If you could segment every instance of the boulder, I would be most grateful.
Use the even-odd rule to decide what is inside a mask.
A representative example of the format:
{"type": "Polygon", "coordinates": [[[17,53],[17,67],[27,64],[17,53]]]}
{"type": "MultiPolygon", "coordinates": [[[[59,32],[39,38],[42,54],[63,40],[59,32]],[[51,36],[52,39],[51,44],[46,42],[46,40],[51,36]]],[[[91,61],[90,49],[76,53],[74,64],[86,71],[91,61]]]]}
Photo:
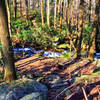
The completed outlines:
{"type": "MultiPolygon", "coordinates": [[[[17,80],[10,83],[4,83],[0,85],[0,100],[19,100],[25,96],[29,95],[27,96],[30,97],[31,95],[32,99],[27,99],[29,100],[47,100],[47,94],[48,90],[46,86],[40,83],[35,81],[35,80],[24,78],[17,80]],[[36,99],[36,96],[39,96],[38,99],[36,99]]],[[[28,100],[26,99],[21,99],[24,100],[28,100]]]]}
{"type": "Polygon", "coordinates": [[[38,92],[34,92],[32,93],[27,95],[20,99],[21,100],[44,100],[42,95],[44,95],[42,93],[38,92]]]}

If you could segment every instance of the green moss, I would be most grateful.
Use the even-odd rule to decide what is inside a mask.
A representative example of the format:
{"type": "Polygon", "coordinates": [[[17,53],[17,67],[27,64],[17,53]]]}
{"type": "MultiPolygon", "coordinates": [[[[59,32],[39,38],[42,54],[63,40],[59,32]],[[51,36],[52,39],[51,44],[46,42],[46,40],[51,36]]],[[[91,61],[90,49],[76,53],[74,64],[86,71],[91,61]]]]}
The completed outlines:
{"type": "Polygon", "coordinates": [[[81,77],[77,77],[75,80],[76,83],[83,83],[88,82],[89,83],[97,81],[96,80],[96,78],[100,77],[100,71],[93,73],[89,75],[82,75],[81,77]]]}

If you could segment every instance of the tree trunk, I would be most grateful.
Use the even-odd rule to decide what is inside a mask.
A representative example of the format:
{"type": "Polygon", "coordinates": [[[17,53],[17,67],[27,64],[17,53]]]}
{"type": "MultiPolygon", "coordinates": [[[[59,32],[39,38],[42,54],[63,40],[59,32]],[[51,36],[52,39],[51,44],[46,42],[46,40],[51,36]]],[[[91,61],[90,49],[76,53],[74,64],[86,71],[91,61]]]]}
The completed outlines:
{"type": "Polygon", "coordinates": [[[9,31],[10,37],[11,35],[11,19],[10,15],[11,17],[10,10],[9,0],[5,0],[6,4],[6,6],[8,17],[8,21],[9,31]]]}
{"type": "Polygon", "coordinates": [[[46,14],[47,10],[46,12],[47,5],[47,1],[46,3],[47,0],[45,0],[45,20],[46,18],[46,14]]]}
{"type": "Polygon", "coordinates": [[[75,25],[74,24],[74,19],[73,15],[74,9],[74,0],[72,0],[71,5],[72,3],[71,8],[71,26],[75,25]]]}
{"type": "Polygon", "coordinates": [[[50,26],[50,0],[47,0],[47,25],[50,26]]]}
{"type": "Polygon", "coordinates": [[[20,0],[20,14],[23,15],[22,10],[22,0],[20,0]]]}
{"type": "Polygon", "coordinates": [[[89,49],[88,59],[92,61],[94,60],[94,56],[95,46],[95,39],[96,31],[96,27],[94,26],[91,37],[92,40],[90,44],[89,49]]]}
{"type": "Polygon", "coordinates": [[[91,0],[89,2],[89,22],[91,22],[91,0]]]}
{"type": "Polygon", "coordinates": [[[69,0],[67,0],[67,8],[66,17],[66,21],[68,27],[69,24],[69,0]]]}
{"type": "Polygon", "coordinates": [[[94,61],[94,57],[95,45],[95,40],[97,33],[98,35],[99,29],[99,9],[100,1],[98,0],[96,0],[96,5],[94,18],[93,27],[94,27],[92,33],[91,38],[92,40],[90,46],[89,52],[88,59],[92,61],[93,59],[94,61]]]}
{"type": "Polygon", "coordinates": [[[64,0],[62,0],[61,5],[62,3],[61,7],[60,20],[59,31],[61,34],[62,24],[63,14],[63,10],[64,0]]]}
{"type": "Polygon", "coordinates": [[[16,79],[16,74],[14,64],[13,52],[11,51],[13,51],[12,48],[12,47],[9,34],[8,26],[8,22],[6,9],[5,4],[5,0],[0,0],[0,37],[3,51],[4,57],[5,68],[5,72],[4,77],[7,82],[8,82],[12,81],[16,79]]]}
{"type": "Polygon", "coordinates": [[[26,22],[28,19],[28,0],[25,0],[26,12],[26,22]]]}
{"type": "Polygon", "coordinates": [[[28,0],[28,9],[30,12],[30,0],[28,0]]]}
{"type": "Polygon", "coordinates": [[[78,35],[77,48],[76,58],[79,59],[81,56],[81,48],[82,38],[83,24],[83,18],[84,10],[83,12],[84,6],[83,7],[84,3],[84,0],[81,0],[80,4],[79,13],[79,18],[78,23],[79,21],[78,28],[78,35]]]}
{"type": "Polygon", "coordinates": [[[41,1],[37,0],[38,2],[38,8],[40,6],[40,2],[41,1]]]}
{"type": "Polygon", "coordinates": [[[16,20],[17,12],[17,1],[15,0],[13,0],[13,4],[14,12],[14,17],[16,20]]]}
{"type": "Polygon", "coordinates": [[[43,8],[44,10],[43,0],[41,0],[41,21],[43,26],[44,24],[44,11],[43,8]]]}
{"type": "Polygon", "coordinates": [[[61,0],[59,0],[58,5],[58,15],[60,12],[60,8],[61,0]]]}
{"type": "Polygon", "coordinates": [[[67,10],[66,12],[67,8],[66,6],[67,6],[66,0],[64,0],[63,14],[64,19],[66,22],[66,14],[67,10]]]}
{"type": "Polygon", "coordinates": [[[55,0],[55,4],[54,13],[54,28],[56,28],[57,20],[56,21],[57,11],[57,0],[55,0]]]}
{"type": "Polygon", "coordinates": [[[32,10],[34,10],[34,0],[32,0],[32,10]]]}

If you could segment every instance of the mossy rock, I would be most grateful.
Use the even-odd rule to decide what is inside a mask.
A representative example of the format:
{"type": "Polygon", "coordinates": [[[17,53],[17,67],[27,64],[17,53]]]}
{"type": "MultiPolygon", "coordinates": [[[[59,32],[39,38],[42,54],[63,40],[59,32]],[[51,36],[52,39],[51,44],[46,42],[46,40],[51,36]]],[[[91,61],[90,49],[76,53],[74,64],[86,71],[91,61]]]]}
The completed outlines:
{"type": "MultiPolygon", "coordinates": [[[[25,96],[29,94],[34,93],[35,94],[36,93],[37,95],[37,92],[40,93],[40,97],[43,97],[41,99],[37,99],[38,100],[47,100],[47,96],[48,90],[46,86],[40,83],[35,81],[35,80],[24,78],[22,79],[21,79],[14,81],[10,83],[4,83],[0,85],[0,100],[19,100],[25,96]]],[[[36,99],[32,99],[32,100],[36,100],[36,99]]]]}

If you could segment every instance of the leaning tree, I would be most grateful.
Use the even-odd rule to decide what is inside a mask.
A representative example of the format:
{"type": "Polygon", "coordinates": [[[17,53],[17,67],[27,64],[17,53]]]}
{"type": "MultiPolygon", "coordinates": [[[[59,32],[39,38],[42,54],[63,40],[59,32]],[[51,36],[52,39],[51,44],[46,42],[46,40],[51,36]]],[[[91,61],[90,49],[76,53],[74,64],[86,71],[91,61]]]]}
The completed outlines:
{"type": "Polygon", "coordinates": [[[16,73],[15,69],[14,64],[13,52],[11,43],[10,38],[8,24],[7,12],[6,9],[5,0],[0,0],[0,38],[2,46],[2,48],[4,56],[3,59],[4,57],[4,62],[5,72],[4,77],[5,81],[9,82],[15,80],[16,78],[16,73]]]}

